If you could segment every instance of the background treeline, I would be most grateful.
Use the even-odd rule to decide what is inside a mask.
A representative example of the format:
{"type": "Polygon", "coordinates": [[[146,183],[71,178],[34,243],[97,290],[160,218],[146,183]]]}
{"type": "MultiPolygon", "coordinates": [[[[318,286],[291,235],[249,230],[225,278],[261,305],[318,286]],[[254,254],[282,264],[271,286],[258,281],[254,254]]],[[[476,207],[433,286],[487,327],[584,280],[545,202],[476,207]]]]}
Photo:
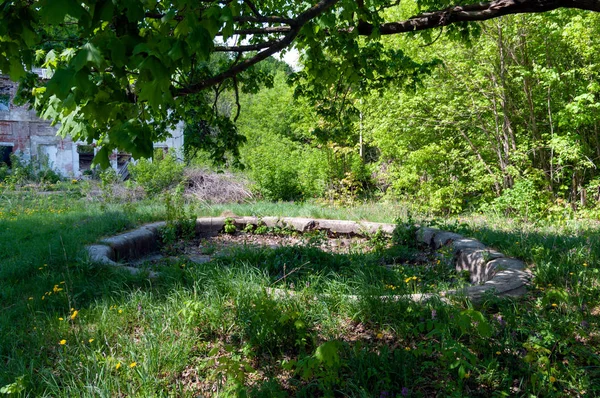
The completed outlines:
{"type": "MultiPolygon", "coordinates": [[[[298,79],[286,65],[274,60],[262,67],[275,71],[273,85],[254,94],[240,94],[241,113],[237,122],[239,131],[248,138],[241,150],[241,160],[258,193],[270,200],[302,200],[315,197],[345,203],[366,197],[407,200],[424,209],[441,213],[455,213],[468,210],[491,210],[519,216],[562,216],[576,211],[595,212],[600,208],[600,173],[597,166],[600,155],[599,123],[600,119],[600,74],[598,56],[600,49],[600,17],[596,14],[565,10],[541,15],[510,16],[480,24],[481,33],[468,43],[432,32],[428,37],[408,36],[389,38],[385,45],[399,49],[420,63],[436,65],[410,82],[375,92],[360,90],[360,82],[341,82],[335,90],[316,99],[303,96],[301,90],[286,84],[289,79],[298,79]]],[[[231,95],[222,97],[220,101],[235,101],[231,95]]]]}

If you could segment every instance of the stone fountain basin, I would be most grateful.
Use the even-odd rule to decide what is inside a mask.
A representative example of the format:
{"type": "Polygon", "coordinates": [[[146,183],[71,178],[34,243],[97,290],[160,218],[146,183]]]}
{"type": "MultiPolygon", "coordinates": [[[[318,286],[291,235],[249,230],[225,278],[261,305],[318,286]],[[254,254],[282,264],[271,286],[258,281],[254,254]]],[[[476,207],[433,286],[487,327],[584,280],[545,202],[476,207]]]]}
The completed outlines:
{"type": "MultiPolygon", "coordinates": [[[[525,263],[518,259],[506,257],[502,253],[487,247],[480,241],[454,233],[421,226],[416,232],[415,240],[436,250],[444,249],[452,252],[453,263],[457,271],[469,271],[471,286],[458,290],[443,291],[438,294],[415,294],[407,296],[382,296],[387,300],[408,298],[418,302],[437,297],[446,301],[452,296],[462,296],[476,303],[482,302],[489,293],[498,297],[519,297],[526,293],[527,287],[531,280],[531,275],[526,269],[525,263]]],[[[124,233],[103,239],[96,244],[86,247],[90,262],[115,266],[135,274],[145,270],[128,265],[158,250],[160,243],[159,230],[167,224],[164,222],[155,222],[124,233]]],[[[362,236],[375,233],[380,230],[387,235],[391,235],[395,228],[395,224],[305,218],[273,217],[233,217],[233,222],[238,230],[243,229],[249,224],[256,225],[263,224],[269,227],[288,227],[300,233],[317,230],[324,231],[331,235],[362,236]]],[[[227,217],[197,218],[196,225],[196,236],[201,237],[214,236],[223,232],[227,217]]],[[[274,295],[290,294],[281,289],[271,289],[274,295]]],[[[156,273],[150,272],[148,277],[156,277],[156,273]]]]}

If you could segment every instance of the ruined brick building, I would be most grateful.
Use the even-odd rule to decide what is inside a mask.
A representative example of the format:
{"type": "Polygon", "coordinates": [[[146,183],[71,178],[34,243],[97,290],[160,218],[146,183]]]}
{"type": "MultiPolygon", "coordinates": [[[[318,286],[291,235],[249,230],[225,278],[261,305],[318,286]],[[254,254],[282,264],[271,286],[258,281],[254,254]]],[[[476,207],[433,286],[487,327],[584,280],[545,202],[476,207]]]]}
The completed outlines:
{"type": "MultiPolygon", "coordinates": [[[[69,137],[63,138],[57,135],[57,128],[51,125],[50,121],[39,119],[34,111],[25,106],[16,106],[13,101],[18,86],[6,76],[0,74],[0,163],[7,163],[10,167],[10,154],[14,153],[20,157],[26,162],[32,162],[49,167],[65,177],[80,177],[85,171],[89,170],[94,155],[95,147],[74,141],[69,137]]],[[[183,130],[181,126],[171,133],[172,137],[165,142],[155,144],[155,148],[175,149],[180,154],[183,146],[183,130]]],[[[113,152],[110,158],[112,167],[116,170],[124,169],[131,158],[129,154],[113,152]]],[[[43,78],[47,78],[45,70],[40,69],[33,71],[43,78]]]]}

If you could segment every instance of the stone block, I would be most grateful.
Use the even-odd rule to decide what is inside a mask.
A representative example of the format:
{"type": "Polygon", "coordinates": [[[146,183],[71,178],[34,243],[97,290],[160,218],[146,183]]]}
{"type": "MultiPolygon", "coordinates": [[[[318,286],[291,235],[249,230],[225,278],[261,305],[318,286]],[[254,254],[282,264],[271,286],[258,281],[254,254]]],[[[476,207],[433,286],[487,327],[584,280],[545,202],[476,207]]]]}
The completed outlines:
{"type": "Polygon", "coordinates": [[[453,252],[455,255],[459,253],[464,250],[481,250],[487,248],[484,244],[474,239],[470,238],[461,238],[459,239],[453,240],[451,244],[452,244],[453,252]]]}
{"type": "Polygon", "coordinates": [[[339,220],[317,220],[319,229],[325,229],[331,232],[336,234],[357,235],[361,233],[359,224],[353,221],[339,220]]]}
{"type": "Polygon", "coordinates": [[[434,235],[440,232],[438,229],[426,227],[420,227],[416,232],[416,237],[417,242],[424,244],[428,246],[432,246],[434,235]]]}
{"type": "Polygon", "coordinates": [[[316,221],[310,218],[304,218],[286,217],[281,220],[284,224],[291,227],[295,230],[299,232],[306,232],[316,228],[317,226],[316,221]]]}
{"type": "Polygon", "coordinates": [[[90,261],[94,263],[98,263],[112,265],[116,265],[116,261],[113,261],[114,256],[114,252],[111,246],[104,245],[91,245],[86,247],[90,261]]]}
{"type": "Polygon", "coordinates": [[[488,265],[490,260],[503,257],[503,253],[488,249],[481,250],[475,249],[466,249],[460,251],[455,258],[455,269],[458,271],[468,271],[470,274],[470,282],[476,284],[482,283],[493,278],[495,269],[494,267],[488,265]]]}
{"type": "Polygon", "coordinates": [[[518,270],[525,270],[525,264],[523,261],[513,258],[498,258],[489,262],[488,266],[492,268],[495,271],[499,271],[511,269],[518,270]]]}
{"type": "Polygon", "coordinates": [[[209,217],[205,218],[198,218],[196,221],[196,235],[200,236],[213,235],[217,234],[223,230],[225,223],[225,217],[209,217]]]}
{"type": "Polygon", "coordinates": [[[441,231],[434,234],[432,241],[433,248],[436,250],[446,245],[455,240],[463,239],[463,236],[455,233],[449,232],[441,231]]]}
{"type": "Polygon", "coordinates": [[[156,232],[150,229],[141,226],[141,228],[108,238],[101,240],[101,243],[108,245],[114,250],[114,260],[126,260],[142,256],[158,250],[158,238],[156,232]]]}

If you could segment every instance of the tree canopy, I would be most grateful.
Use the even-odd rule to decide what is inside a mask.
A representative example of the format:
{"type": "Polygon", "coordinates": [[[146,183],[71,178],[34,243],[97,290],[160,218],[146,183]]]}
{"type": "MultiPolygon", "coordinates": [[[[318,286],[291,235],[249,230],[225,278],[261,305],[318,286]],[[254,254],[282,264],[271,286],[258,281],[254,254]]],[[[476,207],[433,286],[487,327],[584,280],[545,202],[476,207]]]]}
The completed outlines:
{"type": "Polygon", "coordinates": [[[435,63],[417,62],[399,49],[382,45],[382,38],[386,35],[443,28],[447,34],[467,39],[478,30],[478,25],[469,23],[511,14],[544,12],[558,8],[575,8],[600,12],[600,2],[589,0],[496,0],[484,3],[456,5],[447,0],[418,0],[411,4],[394,0],[321,0],[317,2],[272,0],[265,1],[239,0],[82,0],[0,1],[0,71],[22,82],[21,97],[33,103],[42,116],[60,123],[60,132],[88,142],[95,141],[102,147],[97,160],[106,160],[110,151],[116,148],[127,150],[135,156],[152,156],[152,143],[165,137],[169,127],[180,121],[203,120],[207,127],[199,129],[218,158],[244,140],[236,130],[233,121],[239,111],[219,112],[217,99],[224,90],[232,90],[239,107],[239,90],[253,92],[263,85],[272,85],[273,77],[257,64],[275,54],[294,46],[302,52],[304,69],[294,77],[301,93],[318,98],[323,92],[337,96],[340,84],[351,84],[356,91],[381,88],[391,82],[413,85],[435,63]],[[27,71],[36,66],[50,69],[53,77],[43,82],[27,71]]]}

